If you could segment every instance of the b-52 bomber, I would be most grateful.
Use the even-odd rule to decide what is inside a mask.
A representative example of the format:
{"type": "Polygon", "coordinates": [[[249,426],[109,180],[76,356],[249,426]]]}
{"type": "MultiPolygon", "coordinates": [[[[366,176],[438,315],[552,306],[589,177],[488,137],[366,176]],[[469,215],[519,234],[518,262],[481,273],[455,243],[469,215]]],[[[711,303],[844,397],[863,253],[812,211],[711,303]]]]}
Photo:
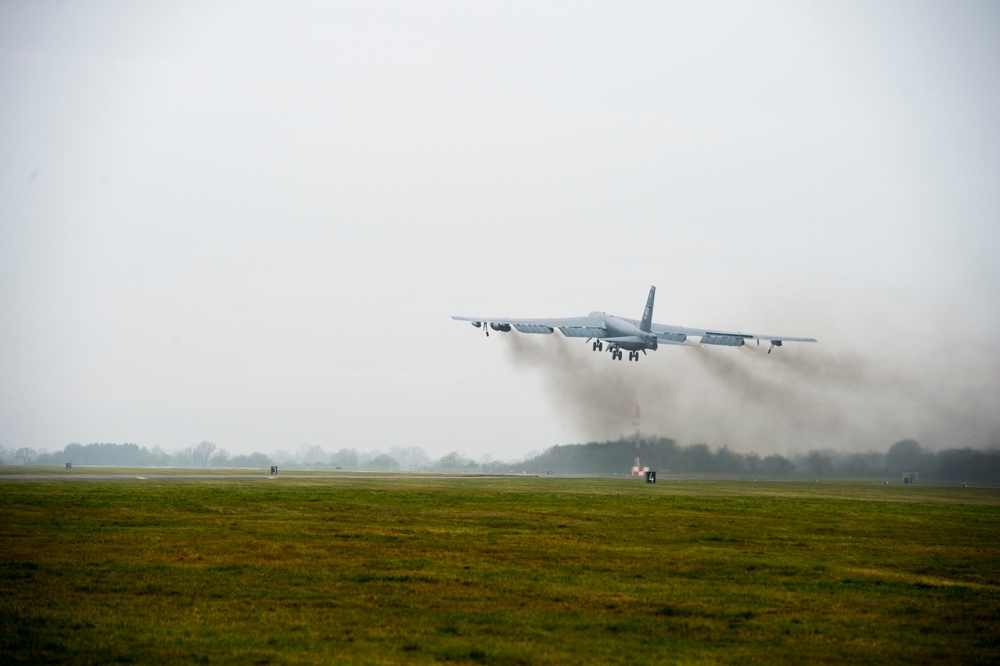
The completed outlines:
{"type": "Polygon", "coordinates": [[[645,355],[648,350],[656,350],[661,344],[700,347],[704,345],[743,346],[749,340],[765,340],[770,342],[768,353],[785,342],[816,342],[815,338],[808,338],[744,333],[656,324],[652,322],[652,317],[656,286],[651,286],[645,307],[640,321],[594,311],[586,316],[562,318],[504,318],[453,316],[454,320],[469,321],[477,328],[483,328],[488,336],[490,330],[507,333],[513,329],[525,334],[552,334],[557,327],[567,338],[586,338],[594,351],[610,351],[612,359],[623,360],[623,350],[629,351],[629,361],[638,361],[640,352],[645,355]],[[700,338],[697,343],[687,341],[690,336],[700,338]]]}

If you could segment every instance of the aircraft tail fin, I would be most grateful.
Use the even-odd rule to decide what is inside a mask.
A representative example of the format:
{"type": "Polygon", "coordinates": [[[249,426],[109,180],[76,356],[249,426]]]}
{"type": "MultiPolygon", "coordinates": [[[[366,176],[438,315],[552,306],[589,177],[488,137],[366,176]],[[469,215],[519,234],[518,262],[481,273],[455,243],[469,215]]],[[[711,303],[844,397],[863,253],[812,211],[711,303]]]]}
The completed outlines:
{"type": "Polygon", "coordinates": [[[643,314],[639,325],[639,329],[644,332],[650,332],[651,328],[655,291],[655,286],[651,286],[643,314]]]}

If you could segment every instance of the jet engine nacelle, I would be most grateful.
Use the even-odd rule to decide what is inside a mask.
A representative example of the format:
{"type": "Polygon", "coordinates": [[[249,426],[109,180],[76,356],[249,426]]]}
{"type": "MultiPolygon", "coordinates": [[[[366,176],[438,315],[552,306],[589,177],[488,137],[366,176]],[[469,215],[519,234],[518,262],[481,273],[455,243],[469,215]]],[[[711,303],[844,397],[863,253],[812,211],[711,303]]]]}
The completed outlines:
{"type": "Polygon", "coordinates": [[[510,324],[503,324],[491,323],[490,326],[494,331],[503,332],[510,332],[511,328],[510,324]]]}

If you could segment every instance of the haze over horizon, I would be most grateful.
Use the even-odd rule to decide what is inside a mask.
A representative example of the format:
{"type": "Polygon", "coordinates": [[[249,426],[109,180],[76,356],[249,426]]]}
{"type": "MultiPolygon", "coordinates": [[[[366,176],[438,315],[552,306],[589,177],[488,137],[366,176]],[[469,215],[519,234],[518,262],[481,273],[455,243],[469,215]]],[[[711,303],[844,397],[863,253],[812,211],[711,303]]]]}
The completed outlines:
{"type": "Polygon", "coordinates": [[[0,447],[56,450],[72,442],[128,442],[177,450],[207,440],[231,452],[419,446],[434,458],[452,451],[510,461],[554,445],[629,436],[639,404],[643,433],[764,454],[818,449],[882,450],[907,437],[930,449],[1000,447],[1000,223],[1000,5],[991,2],[533,3],[172,3],[5,2],[0,13],[0,447]],[[483,333],[449,316],[574,316],[597,310],[638,318],[650,283],[658,286],[654,322],[817,338],[819,343],[739,348],[662,348],[634,363],[613,361],[576,339],[483,333]]]}

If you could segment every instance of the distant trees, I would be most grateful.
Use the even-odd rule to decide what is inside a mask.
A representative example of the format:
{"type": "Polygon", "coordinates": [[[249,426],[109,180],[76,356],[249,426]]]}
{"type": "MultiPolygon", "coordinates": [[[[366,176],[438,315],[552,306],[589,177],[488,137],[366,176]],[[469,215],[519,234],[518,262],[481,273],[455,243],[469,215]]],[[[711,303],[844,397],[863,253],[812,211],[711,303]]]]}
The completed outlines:
{"type": "Polygon", "coordinates": [[[850,454],[841,460],[838,468],[839,472],[842,476],[853,477],[873,477],[881,476],[884,471],[884,454],[873,452],[850,454]]]}
{"type": "Polygon", "coordinates": [[[212,455],[209,461],[209,466],[214,467],[228,467],[229,465],[230,457],[228,451],[224,449],[217,449],[212,455]]]}
{"type": "Polygon", "coordinates": [[[36,457],[36,453],[33,449],[26,447],[22,447],[14,451],[13,457],[17,464],[23,465],[27,465],[34,461],[36,457]]]}
{"type": "Polygon", "coordinates": [[[369,470],[428,470],[479,471],[483,469],[483,465],[455,450],[436,460],[429,457],[423,449],[417,446],[403,447],[393,447],[386,451],[362,451],[355,448],[346,447],[329,454],[317,446],[304,447],[296,454],[285,452],[277,454],[279,465],[287,468],[301,466],[306,466],[312,469],[369,470]]]}
{"type": "Polygon", "coordinates": [[[418,469],[430,467],[432,465],[432,461],[421,447],[395,447],[389,450],[389,454],[398,461],[401,468],[406,469],[418,469]]]}
{"type": "Polygon", "coordinates": [[[790,476],[794,471],[796,466],[788,459],[778,454],[772,454],[765,457],[761,462],[760,467],[760,471],[763,476],[776,477],[785,477],[790,476]]]}
{"type": "MultiPolygon", "coordinates": [[[[648,438],[638,443],[642,465],[664,473],[704,475],[750,476],[769,478],[805,477],[898,479],[903,472],[918,471],[920,480],[1000,484],[1000,448],[981,450],[966,448],[937,451],[926,449],[910,438],[893,443],[885,452],[842,453],[827,449],[789,455],[771,454],[762,458],[756,453],[739,453],[724,445],[714,451],[705,443],[683,446],[668,438],[648,438]]],[[[389,453],[365,452],[346,447],[329,456],[316,446],[303,451],[312,458],[328,457],[329,463],[278,457],[280,466],[313,465],[351,469],[402,470],[427,470],[500,473],[513,471],[543,474],[550,471],[571,474],[629,474],[637,442],[632,439],[555,446],[519,462],[476,461],[455,450],[434,461],[420,447],[392,448],[389,453]]],[[[171,454],[158,447],[147,448],[131,443],[72,443],[54,452],[37,451],[26,446],[11,450],[0,447],[0,464],[60,466],[67,462],[79,465],[148,467],[224,467],[264,469],[275,463],[269,455],[259,453],[232,455],[210,442],[204,441],[171,454]]]]}
{"type": "Polygon", "coordinates": [[[160,467],[165,467],[170,466],[171,460],[171,455],[158,446],[154,446],[152,449],[148,450],[146,457],[149,466],[160,467]]]}
{"type": "Polygon", "coordinates": [[[208,467],[212,455],[216,448],[215,444],[207,441],[203,441],[194,447],[191,453],[191,458],[192,466],[197,467],[208,467]]]}
{"type": "Polygon", "coordinates": [[[819,477],[829,476],[833,471],[834,467],[832,458],[816,450],[810,452],[806,457],[806,466],[811,475],[819,477]]]}
{"type": "MultiPolygon", "coordinates": [[[[683,447],[670,438],[641,439],[639,450],[642,465],[664,472],[687,474],[741,474],[788,475],[796,466],[781,456],[770,456],[762,461],[757,454],[741,454],[723,446],[714,453],[707,444],[701,443],[683,447]]],[[[536,456],[517,464],[518,468],[536,473],[558,470],[562,473],[581,474],[629,474],[636,446],[635,440],[625,438],[616,441],[595,442],[579,445],[563,445],[555,446],[536,456]]],[[[502,469],[505,465],[493,463],[489,467],[502,469]]]]}
{"type": "Polygon", "coordinates": [[[262,453],[257,452],[247,455],[238,455],[231,457],[228,461],[228,466],[239,468],[264,468],[269,467],[272,463],[270,458],[262,453]]]}
{"type": "Polygon", "coordinates": [[[75,442],[66,446],[62,453],[62,457],[66,458],[66,462],[75,462],[79,464],[94,465],[145,466],[150,464],[150,452],[133,443],[116,444],[106,443],[98,443],[83,445],[75,442]]]}
{"type": "Polygon", "coordinates": [[[900,474],[905,471],[913,471],[919,469],[924,461],[924,454],[920,444],[911,439],[906,439],[897,442],[890,447],[885,456],[885,461],[888,473],[895,475],[900,474]]]}
{"type": "Polygon", "coordinates": [[[747,458],[742,454],[730,451],[726,445],[722,445],[724,446],[717,450],[713,458],[713,462],[716,469],[719,473],[726,474],[741,474],[750,470],[747,458]]]}
{"type": "Polygon", "coordinates": [[[459,453],[453,451],[439,459],[433,466],[444,469],[466,469],[480,466],[475,461],[459,453]]]}
{"type": "Polygon", "coordinates": [[[933,464],[928,466],[926,473],[918,468],[914,471],[920,471],[922,478],[936,478],[957,481],[964,480],[1000,483],[1000,451],[996,450],[981,451],[968,448],[944,450],[934,456],[933,464]]]}
{"type": "Polygon", "coordinates": [[[825,467],[828,476],[855,478],[873,477],[898,479],[905,472],[918,472],[921,480],[950,481],[963,481],[989,483],[1000,483],[1000,450],[948,449],[936,452],[925,449],[915,440],[905,439],[892,444],[885,453],[873,452],[843,454],[829,450],[821,452],[811,451],[803,459],[807,470],[821,477],[809,461],[816,461],[816,456],[827,458],[830,462],[825,467]]]}
{"type": "MultiPolygon", "coordinates": [[[[683,474],[748,475],[775,478],[799,476],[835,478],[898,478],[903,472],[916,471],[922,480],[963,481],[1000,483],[1000,450],[950,449],[938,452],[927,450],[910,438],[893,443],[885,452],[842,453],[832,450],[813,450],[788,456],[773,453],[762,458],[756,453],[740,453],[723,446],[714,451],[704,443],[682,446],[667,438],[643,439],[639,446],[642,465],[662,472],[683,474]]],[[[551,471],[572,474],[626,474],[630,468],[635,448],[635,440],[622,438],[616,441],[597,442],[575,445],[557,445],[514,466],[509,463],[490,463],[486,468],[496,471],[505,471],[514,467],[521,471],[544,473],[551,471]]]]}
{"type": "Polygon", "coordinates": [[[303,462],[315,465],[319,465],[323,464],[323,459],[325,456],[323,449],[317,445],[313,445],[308,447],[305,451],[300,453],[300,457],[303,462]]]}
{"type": "Polygon", "coordinates": [[[359,465],[359,452],[355,449],[351,448],[351,449],[344,448],[341,449],[331,457],[330,464],[336,466],[346,468],[357,468],[359,465]]]}
{"type": "Polygon", "coordinates": [[[379,454],[369,461],[368,466],[378,470],[399,470],[399,463],[391,456],[387,454],[379,454]]]}
{"type": "Polygon", "coordinates": [[[23,447],[4,457],[0,464],[12,461],[20,465],[34,464],[50,466],[61,466],[66,463],[78,465],[138,467],[217,467],[226,465],[265,468],[272,464],[269,457],[260,453],[230,457],[223,451],[217,451],[216,446],[209,442],[203,442],[193,447],[189,447],[171,454],[158,447],[141,447],[133,443],[116,444],[112,443],[98,443],[86,444],[72,443],[55,452],[39,452],[27,447],[23,447]]]}
{"type": "Polygon", "coordinates": [[[715,458],[707,444],[699,443],[687,447],[681,450],[680,462],[681,460],[680,470],[689,473],[705,474],[717,472],[717,467],[715,463],[715,458]]]}

